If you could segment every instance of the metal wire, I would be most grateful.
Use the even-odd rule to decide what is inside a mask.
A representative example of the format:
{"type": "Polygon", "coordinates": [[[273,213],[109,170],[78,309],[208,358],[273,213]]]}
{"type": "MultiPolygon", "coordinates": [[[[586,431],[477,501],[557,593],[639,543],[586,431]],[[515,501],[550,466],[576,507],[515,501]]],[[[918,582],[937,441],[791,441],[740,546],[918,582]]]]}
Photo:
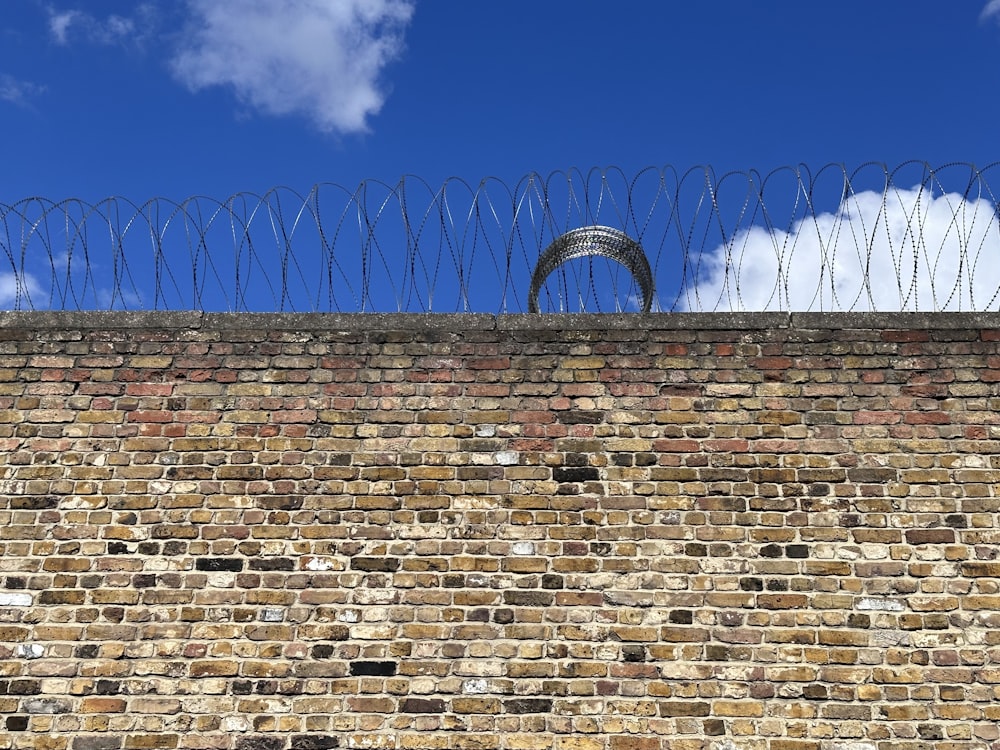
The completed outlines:
{"type": "Polygon", "coordinates": [[[827,165],[814,172],[804,165],[718,174],[711,168],[648,168],[630,176],[616,168],[528,175],[512,185],[490,177],[474,185],[454,178],[437,187],[410,175],[393,184],[367,180],[353,189],[331,183],[317,184],[304,194],[282,187],[261,194],[239,193],[223,200],[195,196],[179,202],[157,197],[140,203],[113,196],[94,203],[33,197],[0,206],[0,309],[404,312],[524,312],[537,300],[539,311],[695,310],[994,310],[1000,307],[1000,224],[989,178],[999,167],[956,163],[935,167],[916,161],[890,168],[883,164],[827,165]],[[581,253],[552,265],[542,253],[566,233],[599,224],[641,246],[650,268],[649,278],[614,253],[581,253]]]}

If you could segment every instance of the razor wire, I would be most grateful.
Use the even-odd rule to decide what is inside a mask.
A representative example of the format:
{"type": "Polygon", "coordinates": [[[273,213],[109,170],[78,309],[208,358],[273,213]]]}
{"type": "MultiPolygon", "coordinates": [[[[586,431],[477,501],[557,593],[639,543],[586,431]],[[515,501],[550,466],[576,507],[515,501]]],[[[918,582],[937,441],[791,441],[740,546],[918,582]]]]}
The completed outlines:
{"type": "Polygon", "coordinates": [[[915,160],[892,168],[874,161],[852,169],[834,163],[813,171],[804,165],[717,174],[711,167],[650,167],[629,176],[616,167],[529,174],[512,185],[491,177],[474,184],[454,177],[437,186],[410,175],[393,184],[369,179],[352,188],[324,182],[303,193],[281,186],[262,193],[239,193],[222,200],[199,196],[176,201],[160,197],[138,203],[119,196],[92,202],[34,197],[0,205],[0,310],[171,310],[288,312],[542,312],[807,310],[814,311],[920,310],[1000,310],[1000,222],[989,178],[1000,167],[955,163],[937,167],[915,160]],[[627,251],[545,253],[587,226],[613,234],[627,251]]]}

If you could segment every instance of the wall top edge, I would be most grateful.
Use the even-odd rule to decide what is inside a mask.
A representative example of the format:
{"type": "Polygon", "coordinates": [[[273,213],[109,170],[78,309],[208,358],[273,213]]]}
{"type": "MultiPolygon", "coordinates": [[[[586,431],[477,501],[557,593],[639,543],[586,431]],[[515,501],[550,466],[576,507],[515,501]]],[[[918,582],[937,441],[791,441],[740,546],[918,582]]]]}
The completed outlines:
{"type": "Polygon", "coordinates": [[[750,312],[523,314],[451,313],[206,313],[193,311],[0,311],[0,328],[81,330],[136,328],[177,329],[255,329],[303,331],[314,330],[390,330],[458,332],[472,330],[636,330],[737,330],[782,328],[875,330],[901,328],[910,329],[969,329],[1000,328],[1000,312],[750,312]]]}

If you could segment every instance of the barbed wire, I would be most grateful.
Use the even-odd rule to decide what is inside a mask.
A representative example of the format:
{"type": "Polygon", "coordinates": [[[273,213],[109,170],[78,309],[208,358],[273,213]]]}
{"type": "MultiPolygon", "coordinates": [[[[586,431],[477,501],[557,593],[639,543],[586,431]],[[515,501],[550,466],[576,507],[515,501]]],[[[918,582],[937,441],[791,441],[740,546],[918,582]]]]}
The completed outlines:
{"type": "MultiPolygon", "coordinates": [[[[33,197],[0,206],[0,308],[19,310],[101,310],[507,312],[527,312],[533,271],[544,250],[568,231],[597,224],[623,233],[643,247],[655,285],[654,311],[789,310],[991,310],[1000,307],[1000,223],[988,176],[1000,167],[955,163],[935,168],[916,160],[892,168],[873,162],[852,169],[832,163],[814,171],[803,165],[717,174],[709,167],[644,169],[631,176],[615,167],[528,175],[512,185],[491,177],[474,184],[453,177],[437,187],[410,175],[393,184],[368,179],[353,189],[330,183],[317,184],[304,194],[281,186],[262,194],[240,193],[223,200],[200,196],[178,201],[155,197],[139,204],[118,196],[94,202],[33,197]]],[[[646,294],[626,268],[608,257],[585,255],[560,263],[537,289],[540,311],[624,311],[638,309],[646,294]]]]}

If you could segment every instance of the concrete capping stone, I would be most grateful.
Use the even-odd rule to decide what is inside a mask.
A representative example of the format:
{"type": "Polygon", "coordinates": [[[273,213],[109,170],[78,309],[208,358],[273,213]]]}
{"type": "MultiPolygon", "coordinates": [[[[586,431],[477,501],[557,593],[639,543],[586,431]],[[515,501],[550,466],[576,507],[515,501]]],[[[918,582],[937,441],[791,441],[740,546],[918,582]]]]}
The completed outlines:
{"type": "Polygon", "coordinates": [[[83,330],[128,328],[183,329],[200,328],[205,314],[198,311],[150,311],[0,311],[0,328],[45,329],[68,329],[83,330]]]}
{"type": "Polygon", "coordinates": [[[497,316],[497,326],[498,330],[679,330],[784,328],[788,326],[789,314],[780,312],[738,313],[605,313],[583,314],[566,313],[554,314],[512,314],[497,316]]]}
{"type": "Polygon", "coordinates": [[[312,331],[443,331],[453,333],[472,330],[768,330],[783,328],[849,330],[923,329],[927,330],[1000,329],[1000,312],[738,312],[518,314],[462,313],[208,313],[196,311],[0,311],[0,328],[81,330],[134,328],[139,329],[275,330],[312,331]]]}
{"type": "Polygon", "coordinates": [[[791,314],[791,327],[797,329],[877,330],[906,329],[967,330],[974,329],[991,329],[1000,327],[1000,312],[800,312],[791,314]]]}
{"type": "Polygon", "coordinates": [[[422,330],[455,332],[465,330],[490,330],[495,328],[495,315],[479,313],[251,313],[206,313],[203,327],[207,329],[256,329],[309,331],[314,330],[359,331],[385,330],[416,331],[422,330]]]}

